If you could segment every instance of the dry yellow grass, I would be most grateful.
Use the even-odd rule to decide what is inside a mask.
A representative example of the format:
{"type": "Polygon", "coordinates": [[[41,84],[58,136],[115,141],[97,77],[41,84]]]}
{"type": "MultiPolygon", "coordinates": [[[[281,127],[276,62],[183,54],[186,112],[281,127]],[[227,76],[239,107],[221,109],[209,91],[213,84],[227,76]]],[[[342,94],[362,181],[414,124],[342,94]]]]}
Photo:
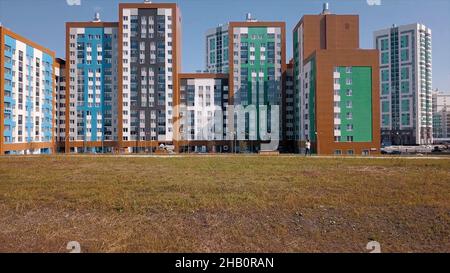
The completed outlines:
{"type": "Polygon", "coordinates": [[[450,160],[364,159],[328,159],[324,158],[239,156],[231,157],[197,157],[147,158],[125,157],[44,156],[40,157],[0,157],[0,252],[68,252],[65,248],[68,241],[78,241],[85,252],[364,252],[367,241],[379,240],[383,252],[450,252],[450,160]]]}

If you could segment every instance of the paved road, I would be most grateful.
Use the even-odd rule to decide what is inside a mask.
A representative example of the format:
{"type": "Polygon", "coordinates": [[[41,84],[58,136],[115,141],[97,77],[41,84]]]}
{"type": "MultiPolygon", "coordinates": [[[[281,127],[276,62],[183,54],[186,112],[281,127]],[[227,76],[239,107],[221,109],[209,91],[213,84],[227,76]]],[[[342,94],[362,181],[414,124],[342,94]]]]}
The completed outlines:
{"type": "MultiPolygon", "coordinates": [[[[269,155],[247,154],[185,154],[165,155],[137,154],[122,154],[118,155],[106,154],[105,155],[99,154],[73,154],[69,155],[56,155],[58,157],[63,157],[67,156],[74,157],[108,157],[131,158],[176,158],[199,157],[271,157],[275,158],[280,157],[290,157],[294,158],[303,157],[313,160],[318,159],[380,159],[388,160],[393,159],[404,159],[413,160],[422,159],[445,160],[450,160],[450,155],[443,155],[439,156],[429,155],[418,156],[402,155],[388,156],[390,155],[378,156],[332,156],[320,156],[314,155],[305,157],[304,155],[298,154],[291,154],[269,155]]],[[[0,158],[17,157],[51,157],[55,155],[7,155],[3,156],[0,156],[0,158]]]]}

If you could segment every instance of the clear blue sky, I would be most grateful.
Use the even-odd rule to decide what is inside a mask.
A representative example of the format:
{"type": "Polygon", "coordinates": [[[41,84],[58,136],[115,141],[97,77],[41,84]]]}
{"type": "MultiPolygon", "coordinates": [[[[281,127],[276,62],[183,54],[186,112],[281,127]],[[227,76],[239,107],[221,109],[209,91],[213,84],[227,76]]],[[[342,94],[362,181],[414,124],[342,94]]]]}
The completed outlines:
{"type": "MultiPolygon", "coordinates": [[[[245,19],[245,15],[248,11],[259,20],[270,20],[285,21],[287,26],[287,57],[292,57],[292,29],[304,14],[316,14],[321,12],[323,0],[179,0],[170,2],[177,2],[180,6],[183,19],[183,39],[182,72],[189,72],[205,68],[204,48],[205,44],[204,34],[207,29],[229,21],[239,21],[245,19]]],[[[339,14],[360,14],[361,48],[372,48],[373,30],[390,27],[394,23],[398,25],[420,22],[431,28],[433,35],[433,87],[445,91],[450,91],[450,0],[381,0],[381,5],[368,5],[366,0],[329,0],[331,12],[339,14]]],[[[99,11],[103,21],[118,21],[118,2],[143,2],[143,0],[81,0],[81,6],[69,6],[65,0],[0,0],[0,21],[4,26],[45,46],[56,51],[58,57],[64,57],[65,30],[64,21],[90,21],[95,11],[99,11]]]]}

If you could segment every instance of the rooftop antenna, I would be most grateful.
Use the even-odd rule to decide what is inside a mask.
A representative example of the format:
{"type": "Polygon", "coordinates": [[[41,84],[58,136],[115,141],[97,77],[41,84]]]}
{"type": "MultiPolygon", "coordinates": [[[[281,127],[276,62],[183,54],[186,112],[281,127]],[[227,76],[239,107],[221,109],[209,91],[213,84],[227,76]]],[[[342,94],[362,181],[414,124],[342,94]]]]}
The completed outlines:
{"type": "Polygon", "coordinates": [[[251,13],[246,13],[246,21],[249,22],[256,22],[257,20],[252,18],[252,17],[251,13]]]}
{"type": "Polygon", "coordinates": [[[322,14],[325,15],[330,14],[329,7],[329,3],[327,2],[326,1],[323,5],[323,9],[322,14]]]}
{"type": "Polygon", "coordinates": [[[100,13],[99,12],[95,12],[95,13],[94,17],[93,22],[101,22],[100,15],[100,13]]]}

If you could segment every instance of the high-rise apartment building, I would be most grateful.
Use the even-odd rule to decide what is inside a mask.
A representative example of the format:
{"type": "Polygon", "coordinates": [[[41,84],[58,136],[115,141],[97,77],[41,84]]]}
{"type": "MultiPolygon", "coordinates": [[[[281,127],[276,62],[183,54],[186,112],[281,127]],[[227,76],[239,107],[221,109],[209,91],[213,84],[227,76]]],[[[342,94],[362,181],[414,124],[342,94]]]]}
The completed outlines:
{"type": "Polygon", "coordinates": [[[439,92],[437,90],[433,92],[432,100],[433,110],[433,135],[434,141],[450,141],[450,93],[439,92]]]}
{"type": "Polygon", "coordinates": [[[65,116],[65,132],[64,136],[66,152],[111,152],[116,145],[118,136],[118,83],[118,23],[101,22],[97,15],[93,22],[74,22],[66,23],[66,58],[65,71],[66,75],[65,116]]]}
{"type": "Polygon", "coordinates": [[[229,91],[228,74],[190,73],[179,74],[180,98],[179,110],[180,116],[179,124],[180,132],[180,147],[181,151],[185,151],[191,146],[190,150],[194,150],[200,152],[217,152],[228,151],[231,149],[230,142],[226,140],[226,133],[228,129],[227,115],[229,91]]]}
{"type": "Polygon", "coordinates": [[[374,32],[374,47],[380,51],[380,74],[381,80],[380,84],[381,96],[381,128],[382,140],[383,144],[410,145],[432,143],[432,79],[431,30],[422,24],[409,24],[411,25],[395,26],[374,32]]]}
{"type": "Polygon", "coordinates": [[[177,116],[178,94],[178,74],[181,67],[181,14],[176,4],[154,3],[146,2],[144,3],[133,3],[119,4],[119,97],[118,101],[119,109],[119,146],[130,151],[139,151],[148,147],[154,147],[160,144],[176,144],[178,129],[174,128],[174,120],[177,116]]]}
{"type": "Polygon", "coordinates": [[[302,146],[306,140],[310,140],[312,144],[312,151],[320,154],[367,154],[380,152],[379,115],[379,77],[378,50],[363,50],[359,48],[359,17],[355,15],[336,15],[329,12],[326,4],[321,15],[305,15],[293,30],[295,107],[295,129],[298,125],[298,145],[302,146]]]}
{"type": "Polygon", "coordinates": [[[209,29],[206,34],[206,70],[211,73],[229,73],[229,50],[228,43],[229,39],[228,28],[228,24],[226,25],[220,25],[215,28],[209,29]]]}
{"type": "Polygon", "coordinates": [[[296,146],[296,141],[298,138],[298,126],[296,126],[296,119],[297,121],[296,114],[298,111],[295,101],[296,101],[296,95],[294,85],[294,62],[292,58],[287,65],[285,75],[283,80],[284,84],[285,96],[283,96],[282,105],[283,105],[282,120],[282,137],[281,148],[285,151],[293,152],[297,151],[296,146]]]}
{"type": "Polygon", "coordinates": [[[61,152],[65,152],[65,112],[66,107],[65,100],[66,96],[65,83],[65,61],[57,57],[55,60],[55,113],[55,133],[54,131],[55,139],[56,151],[61,152]]]}
{"type": "Polygon", "coordinates": [[[54,149],[54,129],[55,103],[54,69],[55,61],[54,52],[47,49],[19,35],[4,27],[0,27],[0,150],[0,154],[36,154],[51,153],[54,149]]]}
{"type": "Polygon", "coordinates": [[[230,104],[233,105],[235,114],[228,117],[230,124],[234,124],[227,133],[227,138],[257,142],[249,148],[255,150],[260,149],[258,141],[265,140],[279,141],[281,137],[281,131],[283,83],[283,76],[286,70],[285,41],[285,22],[265,22],[254,20],[248,13],[246,22],[231,22],[225,26],[219,27],[207,32],[207,69],[211,72],[229,73],[229,96],[230,104]],[[228,57],[228,61],[223,60],[228,57]]]}

